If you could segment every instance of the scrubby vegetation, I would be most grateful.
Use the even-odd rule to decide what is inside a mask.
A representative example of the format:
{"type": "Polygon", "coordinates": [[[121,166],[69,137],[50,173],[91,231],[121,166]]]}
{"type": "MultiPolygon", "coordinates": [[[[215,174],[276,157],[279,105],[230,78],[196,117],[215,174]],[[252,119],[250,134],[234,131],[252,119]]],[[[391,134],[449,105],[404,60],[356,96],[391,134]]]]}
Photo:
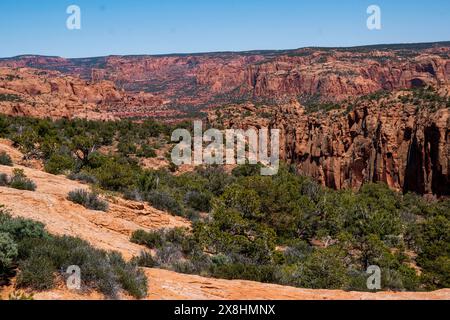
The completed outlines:
{"type": "Polygon", "coordinates": [[[77,238],[53,236],[47,233],[41,223],[18,218],[13,218],[1,208],[0,213],[0,285],[7,283],[12,277],[17,276],[16,287],[21,288],[29,288],[37,291],[53,289],[57,284],[58,279],[69,277],[65,272],[69,266],[76,265],[82,269],[82,289],[96,289],[111,298],[117,298],[120,291],[124,290],[135,298],[144,298],[147,294],[147,278],[134,262],[125,262],[120,254],[96,249],[91,246],[86,242],[77,238]]]}
{"type": "MultiPolygon", "coordinates": [[[[154,256],[144,253],[132,262],[144,266],[157,266],[183,272],[230,279],[245,279],[311,288],[336,288],[348,290],[366,290],[367,266],[376,265],[382,269],[382,290],[431,290],[450,286],[450,200],[428,201],[414,194],[399,195],[382,184],[366,184],[359,192],[326,190],[310,179],[299,176],[292,167],[283,166],[277,175],[269,177],[259,175],[260,167],[247,165],[237,166],[230,175],[218,166],[200,167],[193,172],[173,176],[169,170],[146,170],[139,166],[137,157],[149,137],[160,137],[161,141],[167,140],[171,127],[149,121],[144,123],[120,122],[98,122],[60,120],[56,122],[23,118],[6,118],[0,116],[0,136],[12,139],[28,157],[37,157],[45,160],[47,170],[56,173],[68,173],[70,178],[92,184],[105,190],[123,193],[126,198],[149,203],[159,209],[191,219],[193,223],[192,230],[177,229],[149,233],[144,231],[135,232],[130,240],[156,250],[154,256]],[[116,151],[104,151],[120,144],[116,151]]],[[[6,248],[10,241],[4,237],[3,242],[6,248]]],[[[34,266],[48,262],[32,261],[34,266]]],[[[81,204],[87,197],[78,195],[81,204]]],[[[50,279],[49,275],[42,274],[43,279],[50,279]]],[[[23,268],[32,267],[24,262],[23,268]]],[[[0,184],[5,180],[0,174],[0,184]]]]}
{"type": "Polygon", "coordinates": [[[77,189],[69,192],[68,196],[68,200],[81,205],[88,209],[102,211],[108,211],[108,203],[105,201],[100,199],[97,193],[89,192],[83,189],[77,189]]]}
{"type": "Polygon", "coordinates": [[[409,94],[406,94],[399,97],[400,101],[405,104],[411,104],[415,106],[419,109],[429,110],[432,112],[434,112],[441,108],[450,108],[450,97],[440,95],[432,86],[423,87],[412,89],[409,94]]]}
{"type": "Polygon", "coordinates": [[[0,165],[11,166],[13,166],[13,163],[11,157],[5,152],[0,152],[0,165]]]}
{"type": "MultiPolygon", "coordinates": [[[[212,195],[210,216],[194,223],[192,231],[178,229],[153,232],[136,231],[130,240],[156,250],[153,263],[158,266],[181,272],[231,279],[245,279],[311,288],[329,288],[351,290],[367,290],[365,272],[370,265],[378,265],[382,271],[382,285],[384,290],[430,290],[449,286],[450,266],[449,236],[450,226],[450,201],[427,202],[418,196],[410,194],[404,195],[395,193],[382,184],[367,184],[357,193],[324,189],[308,178],[300,177],[285,167],[274,177],[263,177],[243,168],[238,169],[221,185],[209,189],[212,195]]],[[[203,176],[227,175],[214,168],[183,176],[185,188],[195,188],[203,176]]]]}
{"type": "Polygon", "coordinates": [[[22,98],[20,96],[13,94],[0,94],[0,101],[11,102],[22,102],[22,98]]]}
{"type": "Polygon", "coordinates": [[[24,170],[15,168],[17,169],[13,169],[13,173],[11,177],[10,178],[7,174],[1,173],[0,176],[0,186],[4,186],[21,190],[35,191],[36,189],[36,185],[33,181],[26,177],[24,170]]]}

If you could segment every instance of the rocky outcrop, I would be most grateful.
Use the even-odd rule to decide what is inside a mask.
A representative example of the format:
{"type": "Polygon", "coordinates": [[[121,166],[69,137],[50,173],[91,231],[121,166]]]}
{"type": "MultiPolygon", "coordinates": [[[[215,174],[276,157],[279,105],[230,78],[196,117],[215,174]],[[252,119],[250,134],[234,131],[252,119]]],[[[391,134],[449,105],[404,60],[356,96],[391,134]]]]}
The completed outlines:
{"type": "Polygon", "coordinates": [[[281,130],[280,145],[280,155],[283,160],[295,164],[300,173],[312,177],[320,183],[331,188],[340,189],[348,188],[359,189],[364,182],[384,182],[394,189],[399,191],[446,196],[450,195],[450,111],[448,98],[443,98],[439,107],[435,109],[425,101],[404,98],[410,96],[410,92],[398,92],[376,100],[359,100],[343,104],[339,109],[324,113],[306,113],[304,108],[296,101],[280,106],[257,106],[250,104],[233,106],[217,112],[211,112],[208,118],[212,125],[237,128],[260,127],[276,128],[281,130]]]}
{"type": "Polygon", "coordinates": [[[360,96],[383,90],[409,89],[426,85],[431,85],[438,87],[449,83],[450,77],[450,60],[436,55],[426,54],[419,55],[411,59],[402,59],[395,55],[380,56],[386,60],[376,59],[383,53],[375,52],[370,54],[338,53],[331,55],[320,54],[316,56],[312,55],[307,57],[279,57],[272,61],[248,67],[247,84],[252,90],[254,95],[262,97],[279,97],[284,95],[309,97],[318,96],[325,100],[339,101],[354,96],[360,96]]]}
{"type": "MultiPolygon", "coordinates": [[[[132,92],[145,92],[150,93],[176,109],[187,106],[203,108],[245,100],[266,101],[278,101],[293,98],[299,99],[303,102],[313,99],[340,101],[349,97],[364,95],[382,90],[392,90],[418,87],[428,84],[437,87],[449,84],[450,70],[450,48],[448,43],[420,45],[407,45],[333,49],[311,48],[283,51],[264,51],[233,53],[212,53],[162,56],[116,56],[80,59],[67,59],[51,57],[27,56],[5,59],[0,59],[0,66],[16,67],[28,67],[52,70],[94,82],[105,80],[113,81],[117,87],[132,92]]],[[[127,104],[122,111],[126,113],[127,104]]]]}
{"type": "MultiPolygon", "coordinates": [[[[123,254],[125,258],[129,259],[140,254],[146,247],[129,242],[132,232],[142,229],[146,231],[179,227],[190,228],[190,222],[185,219],[173,216],[142,203],[124,200],[116,197],[108,197],[109,207],[108,212],[101,214],[97,211],[89,210],[66,199],[69,192],[78,189],[89,189],[89,187],[78,182],[70,180],[63,176],[56,176],[31,168],[16,166],[24,170],[25,174],[37,184],[36,192],[25,191],[10,188],[0,187],[0,204],[5,206],[13,216],[21,217],[42,222],[46,225],[48,231],[54,234],[75,236],[84,239],[96,247],[106,250],[114,250],[123,254]]],[[[11,174],[13,168],[0,165],[0,173],[11,174]]]]}
{"type": "Polygon", "coordinates": [[[68,76],[56,71],[42,70],[26,68],[0,68],[0,112],[5,114],[21,116],[61,118],[81,118],[103,120],[114,119],[126,116],[149,115],[156,115],[164,112],[164,102],[148,93],[129,93],[118,89],[112,81],[103,81],[89,82],[74,76],[68,76]]]}
{"type": "Polygon", "coordinates": [[[345,115],[317,118],[304,115],[297,118],[291,118],[289,113],[278,116],[271,125],[282,129],[282,157],[291,162],[296,163],[300,172],[314,178],[322,184],[335,189],[349,188],[358,189],[364,182],[384,182],[394,189],[401,191],[413,191],[421,194],[450,195],[450,114],[449,109],[442,109],[434,113],[419,111],[410,106],[399,106],[387,109],[360,107],[345,115]]]}

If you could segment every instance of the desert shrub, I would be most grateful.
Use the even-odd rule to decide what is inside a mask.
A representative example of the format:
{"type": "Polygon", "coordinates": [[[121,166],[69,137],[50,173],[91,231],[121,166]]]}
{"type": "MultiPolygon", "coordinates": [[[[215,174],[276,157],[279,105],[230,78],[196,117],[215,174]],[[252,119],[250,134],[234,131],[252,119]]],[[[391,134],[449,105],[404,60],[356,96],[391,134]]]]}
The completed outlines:
{"type": "Polygon", "coordinates": [[[216,196],[220,196],[224,191],[227,186],[231,184],[235,181],[234,177],[226,173],[222,167],[218,166],[208,166],[204,167],[198,167],[195,172],[207,180],[205,187],[206,189],[216,196]]]}
{"type": "Polygon", "coordinates": [[[345,263],[344,262],[342,253],[336,248],[328,248],[314,251],[304,262],[298,265],[296,269],[292,274],[296,278],[291,280],[297,285],[301,287],[316,289],[324,288],[335,289],[346,289],[349,285],[350,281],[345,263]]]}
{"type": "Polygon", "coordinates": [[[157,157],[156,151],[150,146],[146,144],[142,144],[136,155],[139,157],[146,158],[153,158],[157,157]]]}
{"type": "Polygon", "coordinates": [[[136,154],[137,150],[137,148],[135,144],[129,139],[122,139],[124,140],[120,140],[118,144],[118,151],[123,154],[125,155],[136,154]]]}
{"type": "Polygon", "coordinates": [[[143,195],[139,190],[135,189],[128,189],[124,191],[123,195],[124,199],[129,200],[141,202],[144,200],[144,196],[143,195]]]}
{"type": "Polygon", "coordinates": [[[98,179],[100,186],[108,190],[116,191],[120,191],[125,190],[132,185],[136,177],[136,172],[131,165],[126,163],[122,163],[115,159],[107,159],[97,168],[90,172],[98,179]]]}
{"type": "Polygon", "coordinates": [[[73,172],[68,175],[68,178],[71,180],[79,181],[84,183],[91,184],[97,184],[98,182],[98,180],[92,175],[84,171],[79,171],[81,172],[75,173],[73,172]]]}
{"type": "Polygon", "coordinates": [[[204,212],[209,212],[211,208],[210,201],[211,201],[211,197],[203,193],[196,191],[190,191],[186,193],[184,200],[186,204],[187,205],[192,208],[199,211],[204,212]]]}
{"type": "Polygon", "coordinates": [[[13,166],[13,163],[11,158],[7,153],[3,151],[4,152],[0,152],[0,165],[11,166],[13,166]]]}
{"type": "Polygon", "coordinates": [[[167,192],[163,191],[152,190],[146,195],[146,199],[151,205],[157,209],[170,212],[176,215],[183,215],[183,209],[174,197],[167,192]]]}
{"type": "Polygon", "coordinates": [[[68,266],[75,265],[79,266],[83,273],[83,285],[87,287],[99,290],[110,298],[116,298],[119,290],[123,289],[138,299],[146,295],[147,282],[145,277],[141,271],[132,263],[128,263],[124,261],[120,254],[113,252],[109,253],[102,250],[95,249],[86,242],[82,240],[75,238],[64,236],[62,237],[48,237],[37,241],[30,239],[22,243],[20,248],[22,261],[19,267],[20,271],[18,279],[20,287],[28,287],[37,290],[51,289],[54,285],[54,275],[58,272],[64,272],[68,266]]]}
{"type": "Polygon", "coordinates": [[[242,279],[267,283],[274,282],[274,272],[276,267],[272,265],[259,265],[236,263],[231,264],[226,264],[214,266],[211,273],[214,277],[218,278],[231,279],[242,279]]]}
{"type": "Polygon", "coordinates": [[[0,173],[0,186],[9,186],[10,180],[7,174],[3,173],[0,173]]]}
{"type": "Polygon", "coordinates": [[[27,178],[22,169],[13,169],[13,174],[10,180],[9,187],[21,190],[35,191],[36,189],[36,184],[31,180],[27,178]]]}
{"type": "Polygon", "coordinates": [[[108,259],[116,278],[121,288],[127,292],[132,296],[139,299],[144,298],[147,294],[147,279],[143,271],[136,267],[135,263],[129,263],[125,262],[122,256],[119,253],[113,252],[109,254],[108,259]]]}
{"type": "Polygon", "coordinates": [[[419,228],[420,232],[417,241],[419,247],[418,264],[423,270],[423,280],[428,289],[433,289],[450,287],[450,227],[450,223],[448,207],[450,205],[450,201],[447,200],[447,203],[441,206],[441,204],[435,206],[433,216],[422,222],[419,228]]]}
{"type": "Polygon", "coordinates": [[[18,254],[18,249],[17,245],[14,241],[14,240],[8,233],[0,232],[0,276],[3,272],[2,271],[10,267],[13,261],[14,261],[18,254]]]}
{"type": "Polygon", "coordinates": [[[159,179],[160,179],[157,173],[153,171],[145,170],[147,171],[145,171],[138,175],[136,182],[136,188],[141,192],[146,193],[151,191],[157,188],[159,183],[159,179]]]}
{"type": "Polygon", "coordinates": [[[246,177],[258,175],[260,174],[262,166],[259,162],[257,165],[247,164],[238,166],[232,170],[232,172],[233,176],[238,177],[246,177]]]}
{"type": "Polygon", "coordinates": [[[19,265],[19,272],[16,285],[19,288],[28,288],[40,291],[52,289],[54,286],[54,273],[57,271],[53,263],[48,257],[40,256],[33,256],[28,259],[23,261],[19,265]]]}
{"type": "Polygon", "coordinates": [[[190,208],[186,208],[188,209],[185,209],[184,216],[192,222],[194,222],[194,223],[202,220],[202,216],[200,212],[196,210],[190,208]]]}
{"type": "Polygon", "coordinates": [[[164,268],[171,268],[175,265],[181,260],[183,259],[183,254],[181,248],[178,246],[173,244],[167,243],[167,244],[158,249],[156,255],[155,260],[157,265],[164,268]]]}
{"type": "Polygon", "coordinates": [[[75,166],[75,161],[70,155],[64,154],[52,154],[49,159],[45,162],[44,168],[46,172],[53,174],[61,174],[67,171],[73,170],[75,166]]]}
{"type": "Polygon", "coordinates": [[[305,261],[308,256],[312,253],[313,249],[306,241],[301,240],[297,240],[289,244],[289,245],[285,250],[283,253],[285,262],[288,264],[293,264],[305,261]]]}
{"type": "Polygon", "coordinates": [[[141,267],[150,268],[152,268],[156,266],[156,263],[151,253],[150,253],[146,251],[142,251],[139,256],[133,258],[132,261],[132,262],[141,267]]]}
{"type": "Polygon", "coordinates": [[[133,232],[133,233],[130,241],[137,244],[144,245],[152,249],[161,247],[164,241],[163,237],[164,237],[162,233],[160,232],[147,232],[143,230],[137,230],[133,232]]]}
{"type": "Polygon", "coordinates": [[[41,238],[45,237],[47,233],[46,233],[44,225],[42,223],[26,219],[20,218],[13,218],[9,215],[3,212],[4,213],[0,213],[0,232],[6,233],[13,237],[14,241],[19,242],[27,238],[41,238]]]}
{"type": "Polygon", "coordinates": [[[13,94],[2,94],[4,93],[0,94],[0,101],[17,102],[21,102],[23,101],[21,97],[19,95],[13,94]]]}
{"type": "Polygon", "coordinates": [[[108,202],[104,201],[99,198],[98,194],[87,191],[83,189],[79,189],[69,192],[68,196],[68,200],[78,204],[82,205],[86,208],[93,210],[104,211],[108,211],[108,202]]]}
{"type": "Polygon", "coordinates": [[[146,252],[142,253],[140,257],[134,259],[139,265],[146,264],[152,267],[157,266],[168,269],[174,270],[179,272],[188,273],[200,272],[207,269],[208,261],[205,265],[205,256],[201,251],[191,234],[186,229],[180,228],[174,228],[148,232],[141,230],[137,230],[132,234],[131,241],[138,244],[144,245],[151,249],[156,249],[156,254],[154,258],[151,254],[146,252]]]}

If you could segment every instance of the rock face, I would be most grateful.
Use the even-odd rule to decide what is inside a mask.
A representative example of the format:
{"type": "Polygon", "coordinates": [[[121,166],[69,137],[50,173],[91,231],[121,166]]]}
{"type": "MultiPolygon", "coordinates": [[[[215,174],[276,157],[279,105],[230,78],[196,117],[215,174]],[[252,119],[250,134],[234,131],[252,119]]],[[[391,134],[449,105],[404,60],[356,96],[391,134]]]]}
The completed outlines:
{"type": "Polygon", "coordinates": [[[145,114],[157,114],[161,111],[164,104],[161,100],[155,98],[152,94],[144,93],[131,94],[117,89],[114,83],[110,81],[89,82],[74,76],[68,76],[55,71],[21,68],[16,69],[4,67],[0,69],[0,112],[5,114],[23,116],[61,118],[81,118],[103,120],[113,119],[131,114],[133,116],[139,113],[145,114]]]}
{"type": "Polygon", "coordinates": [[[429,84],[438,87],[448,84],[450,75],[450,43],[436,43],[436,44],[380,46],[340,49],[310,48],[285,51],[262,51],[235,53],[214,53],[160,56],[116,56],[80,59],[69,59],[35,56],[25,56],[0,60],[0,66],[16,67],[28,67],[49,70],[57,70],[64,74],[78,77],[91,81],[109,80],[127,91],[151,93],[163,101],[176,107],[203,107],[207,104],[211,106],[246,100],[258,100],[267,101],[288,99],[294,97],[304,101],[314,99],[338,101],[350,97],[372,93],[378,91],[411,88],[429,84]]]}
{"type": "Polygon", "coordinates": [[[238,128],[259,127],[277,128],[281,130],[280,143],[280,155],[283,160],[296,165],[300,173],[314,178],[320,183],[331,188],[340,189],[346,188],[359,189],[364,182],[384,182],[394,189],[399,191],[446,196],[450,195],[450,99],[443,97],[439,108],[430,108],[425,101],[418,100],[413,104],[408,101],[410,93],[400,92],[375,100],[357,100],[348,105],[342,105],[340,109],[324,113],[317,112],[310,114],[305,113],[305,109],[296,101],[277,107],[264,106],[256,107],[251,104],[233,106],[219,112],[211,112],[208,119],[213,125],[238,128]]]}
{"type": "Polygon", "coordinates": [[[384,182],[394,189],[402,191],[413,191],[421,194],[450,195],[450,116],[449,109],[442,109],[434,113],[425,112],[417,112],[414,107],[399,107],[387,109],[360,107],[346,115],[320,119],[303,115],[295,121],[289,120],[289,113],[279,116],[273,123],[273,127],[282,128],[283,158],[297,164],[300,172],[314,178],[322,184],[335,189],[349,188],[358,189],[365,182],[384,182]]]}
{"type": "Polygon", "coordinates": [[[210,118],[211,123],[228,126],[269,126],[282,129],[282,158],[296,164],[300,172],[315,178],[324,185],[334,188],[358,188],[366,181],[383,181],[396,190],[414,191],[424,194],[449,195],[449,102],[438,100],[433,106],[426,99],[413,102],[401,101],[395,96],[405,89],[421,88],[430,85],[447,97],[450,84],[450,43],[381,46],[339,49],[304,49],[285,51],[271,51],[160,56],[116,56],[80,59],[66,59],[54,57],[25,56],[0,60],[0,109],[1,113],[40,117],[76,117],[94,119],[113,119],[127,117],[152,117],[169,118],[198,117],[197,111],[214,109],[212,113],[226,111],[216,106],[244,101],[226,121],[210,118]],[[331,100],[352,111],[333,111],[329,114],[306,114],[304,108],[331,100]],[[382,91],[391,92],[390,100],[374,103],[355,101],[355,97],[361,97],[382,91]],[[428,104],[426,108],[421,108],[422,103],[428,104]]]}

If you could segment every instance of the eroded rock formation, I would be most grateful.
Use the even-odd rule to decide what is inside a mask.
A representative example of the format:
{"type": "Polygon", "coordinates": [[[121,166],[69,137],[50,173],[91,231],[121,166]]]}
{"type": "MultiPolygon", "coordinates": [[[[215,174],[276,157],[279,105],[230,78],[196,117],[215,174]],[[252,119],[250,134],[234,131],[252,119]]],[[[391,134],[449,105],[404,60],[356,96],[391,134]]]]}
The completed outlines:
{"type": "Polygon", "coordinates": [[[450,48],[449,43],[365,47],[357,48],[310,48],[281,51],[259,51],[235,53],[214,53],[156,56],[115,56],[79,59],[70,59],[36,56],[24,56],[0,60],[0,66],[37,68],[47,70],[56,70],[64,74],[74,76],[97,83],[102,80],[113,81],[117,87],[129,91],[150,93],[175,107],[194,107],[217,106],[237,101],[250,100],[270,101],[297,98],[304,101],[314,99],[338,101],[355,96],[364,95],[382,90],[404,89],[422,86],[426,84],[438,87],[448,84],[450,75],[450,48]]]}
{"type": "Polygon", "coordinates": [[[305,114],[305,109],[296,101],[277,107],[257,107],[251,104],[233,106],[218,113],[210,112],[209,121],[217,126],[241,128],[256,127],[267,127],[281,129],[281,158],[296,165],[300,173],[314,178],[323,185],[337,189],[350,188],[359,189],[364,182],[384,182],[394,189],[401,191],[413,191],[421,194],[450,195],[450,109],[444,105],[436,109],[430,108],[425,102],[420,106],[401,100],[410,93],[399,92],[375,101],[369,100],[359,100],[352,104],[353,108],[348,110],[349,106],[342,105],[342,108],[325,113],[305,114]]]}

